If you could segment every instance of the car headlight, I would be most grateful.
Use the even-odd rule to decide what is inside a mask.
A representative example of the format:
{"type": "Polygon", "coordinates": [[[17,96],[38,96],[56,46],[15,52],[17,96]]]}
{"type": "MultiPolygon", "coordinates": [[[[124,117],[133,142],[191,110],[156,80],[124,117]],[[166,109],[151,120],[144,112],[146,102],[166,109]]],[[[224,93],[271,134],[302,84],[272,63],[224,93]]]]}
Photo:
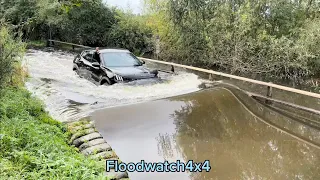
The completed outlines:
{"type": "Polygon", "coordinates": [[[114,75],[115,79],[118,81],[123,81],[123,77],[119,75],[115,74],[114,75]]]}

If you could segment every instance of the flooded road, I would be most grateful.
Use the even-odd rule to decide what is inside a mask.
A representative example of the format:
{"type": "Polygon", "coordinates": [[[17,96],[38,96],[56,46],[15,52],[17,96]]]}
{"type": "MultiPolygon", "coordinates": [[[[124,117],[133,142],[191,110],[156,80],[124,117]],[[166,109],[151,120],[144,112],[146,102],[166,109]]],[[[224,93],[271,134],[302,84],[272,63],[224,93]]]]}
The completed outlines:
{"type": "Polygon", "coordinates": [[[194,180],[219,179],[320,179],[320,149],[313,145],[320,143],[320,135],[319,130],[292,120],[288,123],[288,118],[267,108],[262,109],[263,106],[245,95],[222,88],[218,88],[156,101],[108,109],[95,112],[92,116],[98,129],[124,162],[139,162],[143,159],[147,162],[157,162],[181,160],[185,161],[192,160],[199,162],[210,159],[212,170],[208,173],[136,173],[129,173],[130,178],[134,180],[153,179],[190,179],[194,180]],[[275,128],[269,125],[265,121],[276,124],[275,128]],[[248,105],[255,107],[250,111],[246,106],[248,105]],[[261,120],[260,115],[267,118],[261,120]],[[300,138],[309,139],[305,141],[300,138]]]}
{"type": "MultiPolygon", "coordinates": [[[[95,122],[98,129],[115,151],[122,161],[139,163],[142,159],[148,162],[159,162],[180,160],[184,161],[193,160],[198,163],[210,159],[211,172],[207,173],[129,173],[130,179],[136,180],[151,179],[171,179],[176,180],[190,179],[195,180],[218,179],[296,179],[307,180],[320,179],[320,116],[310,115],[277,105],[272,106],[266,106],[251,98],[239,90],[220,86],[210,89],[202,90],[204,81],[194,74],[181,71],[177,75],[161,74],[162,82],[138,82],[131,84],[118,84],[111,86],[97,86],[85,79],[82,79],[72,71],[73,54],[47,49],[49,51],[29,50],[24,59],[29,71],[30,77],[25,85],[31,92],[45,103],[47,109],[54,118],[61,121],[71,121],[90,116],[95,122]]],[[[318,109],[320,104],[319,100],[295,96],[285,93],[274,92],[284,100],[289,99],[304,105],[318,109]]],[[[264,93],[265,89],[240,84],[236,84],[242,88],[264,93]]]]}
{"type": "Polygon", "coordinates": [[[52,51],[52,49],[47,49],[50,51],[29,50],[24,59],[29,71],[30,77],[25,86],[46,104],[47,109],[54,118],[61,121],[68,121],[77,120],[88,115],[98,109],[141,102],[183,94],[200,90],[199,85],[202,83],[197,76],[191,73],[179,73],[178,75],[164,74],[159,75],[165,81],[160,83],[156,82],[145,82],[141,81],[130,84],[117,84],[108,87],[104,86],[97,86],[86,79],[82,79],[72,71],[73,61],[75,55],[61,51],[52,51]]]}

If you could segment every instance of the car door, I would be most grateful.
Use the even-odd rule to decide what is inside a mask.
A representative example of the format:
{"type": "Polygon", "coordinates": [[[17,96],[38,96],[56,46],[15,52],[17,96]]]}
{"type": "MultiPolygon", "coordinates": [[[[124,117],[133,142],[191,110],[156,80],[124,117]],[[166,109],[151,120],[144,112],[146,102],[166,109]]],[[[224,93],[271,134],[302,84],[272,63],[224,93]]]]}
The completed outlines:
{"type": "Polygon", "coordinates": [[[86,56],[87,52],[88,51],[84,51],[79,55],[81,56],[77,57],[76,56],[75,63],[77,67],[78,73],[80,77],[84,77],[84,72],[85,68],[84,61],[85,60],[84,57],[86,56]]]}
{"type": "MultiPolygon", "coordinates": [[[[97,82],[100,82],[102,76],[104,72],[103,71],[101,68],[102,67],[91,66],[91,75],[93,80],[97,82]]],[[[98,60],[97,60],[93,58],[92,61],[93,59],[92,63],[94,63],[99,64],[98,60]]],[[[101,60],[102,60],[101,56],[100,59],[101,60]]]]}
{"type": "Polygon", "coordinates": [[[91,51],[87,51],[83,54],[81,64],[81,70],[83,74],[83,78],[84,77],[89,80],[91,80],[91,69],[93,56],[93,52],[91,51]]]}

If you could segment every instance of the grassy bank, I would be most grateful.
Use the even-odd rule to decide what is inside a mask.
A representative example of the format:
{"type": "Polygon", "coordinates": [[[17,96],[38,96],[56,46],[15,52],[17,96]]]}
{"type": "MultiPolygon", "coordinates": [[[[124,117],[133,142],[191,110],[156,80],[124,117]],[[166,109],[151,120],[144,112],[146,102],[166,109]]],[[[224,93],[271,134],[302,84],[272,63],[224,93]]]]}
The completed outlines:
{"type": "Polygon", "coordinates": [[[45,40],[35,40],[33,41],[28,41],[27,44],[27,48],[34,49],[36,49],[46,47],[47,43],[45,40]]]}
{"type": "Polygon", "coordinates": [[[0,169],[1,179],[103,179],[104,166],[103,162],[97,162],[85,157],[77,151],[77,149],[68,145],[69,135],[66,129],[65,125],[52,119],[44,110],[42,103],[36,99],[26,90],[22,88],[11,87],[9,88],[0,89],[0,169]]]}

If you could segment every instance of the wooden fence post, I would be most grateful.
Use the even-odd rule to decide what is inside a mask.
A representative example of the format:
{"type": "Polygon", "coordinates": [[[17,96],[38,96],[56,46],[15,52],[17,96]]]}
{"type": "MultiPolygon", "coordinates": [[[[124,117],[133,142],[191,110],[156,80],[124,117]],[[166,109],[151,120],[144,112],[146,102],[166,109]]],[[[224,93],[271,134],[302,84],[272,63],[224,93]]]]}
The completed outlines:
{"type": "MultiPolygon", "coordinates": [[[[272,87],[268,86],[267,89],[267,98],[272,98],[272,87]]],[[[265,104],[270,104],[268,105],[272,104],[272,101],[271,101],[267,99],[265,102],[267,103],[265,104]]],[[[270,83],[271,83],[271,82],[270,81],[270,83]]]]}
{"type": "Polygon", "coordinates": [[[174,66],[172,64],[171,66],[171,71],[174,72],[175,72],[174,66]]]}
{"type": "Polygon", "coordinates": [[[213,75],[211,74],[209,74],[209,80],[212,81],[213,81],[213,75]]]}

